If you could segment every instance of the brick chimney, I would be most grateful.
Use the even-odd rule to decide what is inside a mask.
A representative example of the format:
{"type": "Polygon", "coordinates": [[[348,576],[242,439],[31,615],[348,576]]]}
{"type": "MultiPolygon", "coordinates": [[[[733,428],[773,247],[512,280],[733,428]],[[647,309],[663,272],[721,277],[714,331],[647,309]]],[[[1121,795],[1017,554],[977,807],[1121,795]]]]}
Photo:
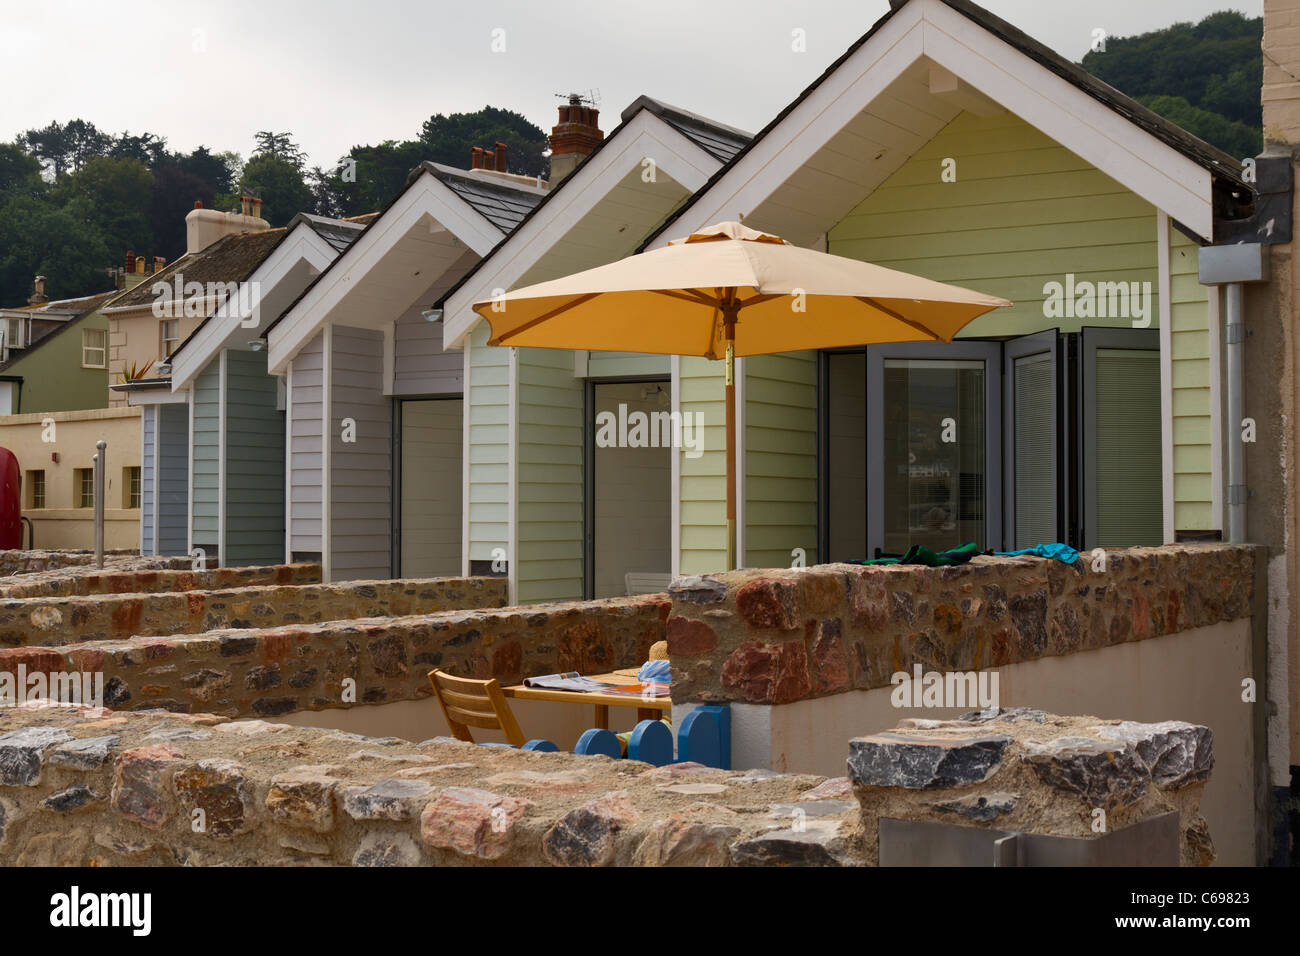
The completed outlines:
{"type": "Polygon", "coordinates": [[[34,291],[28,300],[28,304],[32,306],[38,306],[49,302],[49,298],[45,292],[46,277],[42,275],[36,275],[34,281],[34,291]]]}
{"type": "Polygon", "coordinates": [[[585,157],[591,154],[602,140],[604,135],[598,126],[599,110],[583,104],[582,99],[578,94],[570,94],[568,104],[559,106],[559,122],[553,129],[550,137],[551,153],[550,184],[552,188],[569,175],[585,157]]]}

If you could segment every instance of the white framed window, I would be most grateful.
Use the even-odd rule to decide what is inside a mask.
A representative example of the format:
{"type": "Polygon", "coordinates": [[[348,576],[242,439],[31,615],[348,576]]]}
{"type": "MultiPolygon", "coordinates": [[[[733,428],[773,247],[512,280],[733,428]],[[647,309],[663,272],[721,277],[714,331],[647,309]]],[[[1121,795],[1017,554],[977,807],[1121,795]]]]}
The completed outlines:
{"type": "Polygon", "coordinates": [[[82,329],[82,356],[81,363],[83,368],[94,369],[107,369],[107,331],[102,329],[82,329]]]}
{"type": "Polygon", "coordinates": [[[141,507],[142,494],[141,469],[138,465],[123,469],[123,508],[130,509],[137,509],[141,507]]]}
{"type": "Polygon", "coordinates": [[[42,509],[46,507],[46,491],[45,470],[29,470],[27,479],[28,495],[27,507],[33,509],[42,509]]]}
{"type": "Polygon", "coordinates": [[[160,322],[160,359],[165,360],[171,355],[179,343],[179,319],[165,319],[160,322]]]}
{"type": "Polygon", "coordinates": [[[77,508],[94,508],[94,474],[93,469],[88,468],[74,469],[74,491],[77,508]]]}

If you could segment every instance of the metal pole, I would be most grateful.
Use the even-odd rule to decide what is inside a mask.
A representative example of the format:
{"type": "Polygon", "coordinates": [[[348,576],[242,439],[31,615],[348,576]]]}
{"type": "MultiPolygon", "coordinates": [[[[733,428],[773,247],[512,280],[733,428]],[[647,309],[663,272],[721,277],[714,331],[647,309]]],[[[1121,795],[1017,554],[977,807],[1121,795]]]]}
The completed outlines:
{"type": "Polygon", "coordinates": [[[96,566],[102,569],[104,565],[104,498],[106,458],[106,442],[101,439],[96,443],[97,453],[93,458],[94,466],[93,484],[94,526],[94,542],[96,566]]]}
{"type": "Polygon", "coordinates": [[[1228,541],[1238,543],[1246,541],[1246,490],[1244,470],[1244,449],[1242,439],[1242,426],[1244,402],[1244,359],[1245,327],[1243,321],[1243,288],[1241,283],[1227,283],[1226,288],[1226,322],[1225,326],[1227,390],[1228,512],[1228,541]]]}
{"type": "Polygon", "coordinates": [[[726,491],[726,571],[734,570],[737,566],[737,547],[736,524],[737,513],[736,448],[736,411],[734,361],[735,326],[737,307],[730,303],[723,303],[723,311],[726,342],[725,365],[726,491]]]}

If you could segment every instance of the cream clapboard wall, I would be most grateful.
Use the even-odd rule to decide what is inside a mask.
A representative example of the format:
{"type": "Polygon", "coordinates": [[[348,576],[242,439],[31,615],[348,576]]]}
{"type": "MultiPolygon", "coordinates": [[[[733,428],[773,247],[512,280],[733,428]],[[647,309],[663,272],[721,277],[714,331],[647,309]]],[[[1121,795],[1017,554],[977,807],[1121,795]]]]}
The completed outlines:
{"type": "MultiPolygon", "coordinates": [[[[1009,298],[1016,304],[971,322],[963,336],[1017,335],[1054,327],[1073,332],[1081,325],[1131,327],[1129,318],[1044,318],[1043,285],[1073,272],[1077,281],[1150,282],[1153,296],[1159,293],[1157,213],[1151,205],[1012,114],[985,119],[963,112],[829,233],[829,251],[1009,298]],[[956,160],[956,182],[942,182],[940,175],[944,159],[956,160]]],[[[1210,421],[1208,411],[1209,370],[1204,293],[1196,290],[1194,253],[1174,255],[1172,303],[1175,334],[1175,524],[1180,529],[1214,528],[1208,476],[1210,421]]],[[[1151,329],[1159,326],[1158,302],[1151,303],[1151,329]]],[[[1175,231],[1174,250],[1188,248],[1183,236],[1175,231]]]]}
{"type": "Polygon", "coordinates": [[[1220,528],[1220,520],[1213,506],[1213,466],[1211,372],[1209,290],[1198,282],[1198,244],[1170,226],[1170,321],[1174,450],[1174,526],[1176,530],[1203,530],[1220,528]]]}
{"type": "Polygon", "coordinates": [[[714,573],[725,565],[726,534],[725,515],[725,387],[723,363],[698,357],[683,356],[680,360],[678,388],[681,413],[702,422],[703,455],[691,458],[685,449],[677,449],[680,465],[680,574],[714,573]]]}
{"type": "Polygon", "coordinates": [[[466,561],[493,561],[495,549],[509,550],[510,441],[511,403],[510,377],[511,349],[487,346],[488,324],[480,321],[474,328],[469,339],[465,388],[467,400],[466,425],[466,561]]]}
{"type": "Polygon", "coordinates": [[[583,502],[584,382],[574,376],[574,356],[571,350],[522,348],[517,351],[517,425],[515,437],[517,472],[517,600],[524,603],[582,598],[584,593],[583,502]]]}

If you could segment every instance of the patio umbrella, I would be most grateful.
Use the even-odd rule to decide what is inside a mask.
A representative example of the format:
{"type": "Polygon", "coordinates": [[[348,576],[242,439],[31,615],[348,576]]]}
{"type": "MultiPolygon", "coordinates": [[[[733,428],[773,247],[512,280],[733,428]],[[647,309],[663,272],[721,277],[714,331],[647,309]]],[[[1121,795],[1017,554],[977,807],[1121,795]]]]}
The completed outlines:
{"type": "Polygon", "coordinates": [[[522,288],[472,306],[491,325],[490,345],[659,353],[725,358],[727,565],[734,569],[736,498],[734,357],[846,346],[911,341],[949,341],[971,320],[1010,301],[859,261],[803,248],[735,222],[722,222],[657,249],[558,279],[522,288]]]}

